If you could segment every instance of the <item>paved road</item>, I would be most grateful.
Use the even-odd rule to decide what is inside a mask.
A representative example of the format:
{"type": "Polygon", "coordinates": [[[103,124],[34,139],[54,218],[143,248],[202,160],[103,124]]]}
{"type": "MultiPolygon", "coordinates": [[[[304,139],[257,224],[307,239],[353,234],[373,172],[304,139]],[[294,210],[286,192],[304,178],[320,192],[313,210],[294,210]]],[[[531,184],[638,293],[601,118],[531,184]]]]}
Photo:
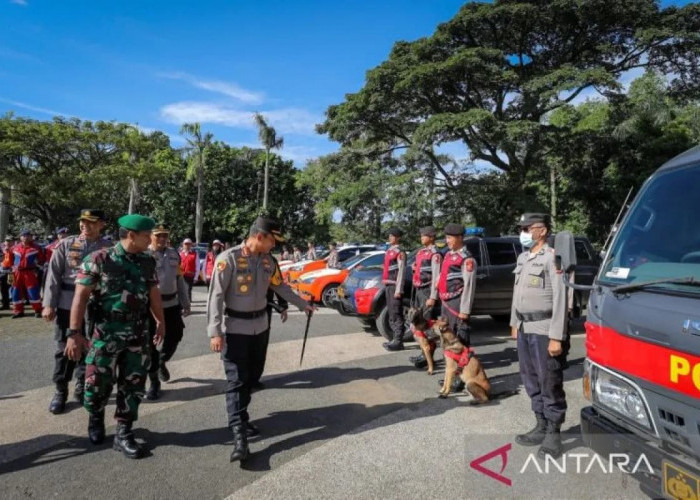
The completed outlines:
{"type": "MultiPolygon", "coordinates": [[[[520,391],[515,344],[507,338],[507,328],[486,318],[474,318],[474,344],[490,376],[497,398],[487,405],[474,406],[468,395],[458,395],[445,400],[436,399],[438,374],[432,377],[411,367],[406,359],[418,349],[411,343],[405,352],[388,353],[381,348],[382,339],[361,329],[358,321],[324,310],[314,318],[303,369],[298,367],[304,316],[294,314],[285,325],[275,322],[265,378],[267,389],[254,395],[250,414],[264,434],[252,444],[253,458],[243,467],[227,462],[231,447],[224,406],[222,368],[217,356],[208,352],[204,337],[203,298],[200,289],[195,296],[195,314],[187,320],[187,334],[171,366],[172,379],[160,401],[142,403],[136,434],[148,443],[149,457],[133,462],[113,451],[108,443],[95,448],[85,438],[86,413],[73,402],[65,415],[51,416],[46,409],[53,389],[48,384],[52,347],[47,328],[39,319],[0,320],[0,490],[2,498],[125,498],[227,498],[320,498],[436,498],[450,495],[469,498],[546,497],[635,498],[641,496],[635,481],[620,473],[605,474],[595,469],[588,474],[539,475],[532,467],[520,473],[530,451],[513,445],[504,474],[513,481],[510,487],[470,468],[469,461],[513,441],[514,435],[532,426],[527,397],[520,391]]],[[[585,452],[579,439],[578,412],[584,404],[579,387],[584,337],[579,333],[572,338],[571,366],[566,373],[570,412],[565,426],[567,450],[585,452]]]]}

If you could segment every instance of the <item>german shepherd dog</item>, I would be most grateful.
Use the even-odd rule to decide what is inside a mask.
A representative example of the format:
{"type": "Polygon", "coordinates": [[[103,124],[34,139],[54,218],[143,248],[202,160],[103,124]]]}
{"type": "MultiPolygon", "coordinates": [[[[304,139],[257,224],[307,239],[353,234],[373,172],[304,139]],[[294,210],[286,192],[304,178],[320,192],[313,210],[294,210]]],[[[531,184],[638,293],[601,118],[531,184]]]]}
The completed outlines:
{"type": "Polygon", "coordinates": [[[443,350],[445,354],[445,374],[443,386],[439,394],[439,398],[448,398],[455,375],[462,368],[460,378],[465,383],[466,389],[476,400],[483,403],[489,400],[491,386],[480,361],[460,340],[443,318],[439,318],[433,325],[434,331],[440,336],[443,350]]]}
{"type": "Polygon", "coordinates": [[[415,336],[426,359],[428,367],[427,373],[432,376],[434,369],[434,363],[433,354],[436,348],[436,341],[439,337],[433,331],[431,327],[433,322],[425,317],[426,308],[411,308],[408,313],[409,320],[414,328],[414,332],[422,332],[427,337],[415,336]]]}

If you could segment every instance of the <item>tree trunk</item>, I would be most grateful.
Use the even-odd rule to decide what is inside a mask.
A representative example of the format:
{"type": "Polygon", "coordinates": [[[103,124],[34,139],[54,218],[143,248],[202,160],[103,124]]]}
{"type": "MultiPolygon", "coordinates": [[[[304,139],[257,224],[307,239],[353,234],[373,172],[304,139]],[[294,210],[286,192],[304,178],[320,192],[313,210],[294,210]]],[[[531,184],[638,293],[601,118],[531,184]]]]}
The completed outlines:
{"type": "Polygon", "coordinates": [[[128,214],[136,213],[136,208],[138,204],[139,199],[138,186],[136,179],[132,178],[130,180],[130,197],[129,201],[128,214]]]}
{"type": "Polygon", "coordinates": [[[269,175],[269,148],[266,148],[266,153],[264,175],[264,184],[263,205],[262,209],[265,213],[267,211],[268,199],[269,175]]]}
{"type": "Polygon", "coordinates": [[[556,162],[551,160],[550,165],[550,208],[552,224],[552,230],[556,230],[557,212],[557,197],[556,174],[556,162]]]}
{"type": "Polygon", "coordinates": [[[203,224],[203,178],[204,164],[203,151],[200,150],[199,155],[199,162],[197,172],[197,196],[196,209],[195,232],[195,239],[197,245],[201,242],[203,224]]]}
{"type": "Polygon", "coordinates": [[[0,241],[4,241],[9,229],[10,201],[11,199],[11,189],[8,187],[0,187],[0,241]]]}

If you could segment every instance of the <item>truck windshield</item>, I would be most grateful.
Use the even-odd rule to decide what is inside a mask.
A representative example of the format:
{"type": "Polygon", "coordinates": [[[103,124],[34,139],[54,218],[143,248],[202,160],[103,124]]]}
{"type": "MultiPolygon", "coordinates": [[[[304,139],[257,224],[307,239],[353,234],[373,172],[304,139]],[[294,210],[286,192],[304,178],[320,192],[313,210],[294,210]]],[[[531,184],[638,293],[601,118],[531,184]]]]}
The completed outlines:
{"type": "Polygon", "coordinates": [[[700,287],[696,286],[700,278],[700,204],[699,200],[700,186],[700,164],[660,172],[652,177],[638,196],[602,266],[599,276],[599,283],[630,290],[648,290],[682,292],[700,295],[700,287]]]}

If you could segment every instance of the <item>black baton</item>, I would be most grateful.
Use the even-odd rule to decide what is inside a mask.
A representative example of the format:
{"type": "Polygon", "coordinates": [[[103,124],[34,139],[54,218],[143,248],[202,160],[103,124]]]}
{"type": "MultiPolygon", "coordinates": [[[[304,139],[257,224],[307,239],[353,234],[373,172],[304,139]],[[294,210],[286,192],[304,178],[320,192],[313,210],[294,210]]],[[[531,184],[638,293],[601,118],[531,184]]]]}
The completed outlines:
{"type": "Polygon", "coordinates": [[[305,347],[308,335],[311,317],[313,313],[314,312],[310,311],[307,314],[307,320],[304,334],[301,354],[300,359],[300,368],[302,365],[305,349],[305,347]]]}

